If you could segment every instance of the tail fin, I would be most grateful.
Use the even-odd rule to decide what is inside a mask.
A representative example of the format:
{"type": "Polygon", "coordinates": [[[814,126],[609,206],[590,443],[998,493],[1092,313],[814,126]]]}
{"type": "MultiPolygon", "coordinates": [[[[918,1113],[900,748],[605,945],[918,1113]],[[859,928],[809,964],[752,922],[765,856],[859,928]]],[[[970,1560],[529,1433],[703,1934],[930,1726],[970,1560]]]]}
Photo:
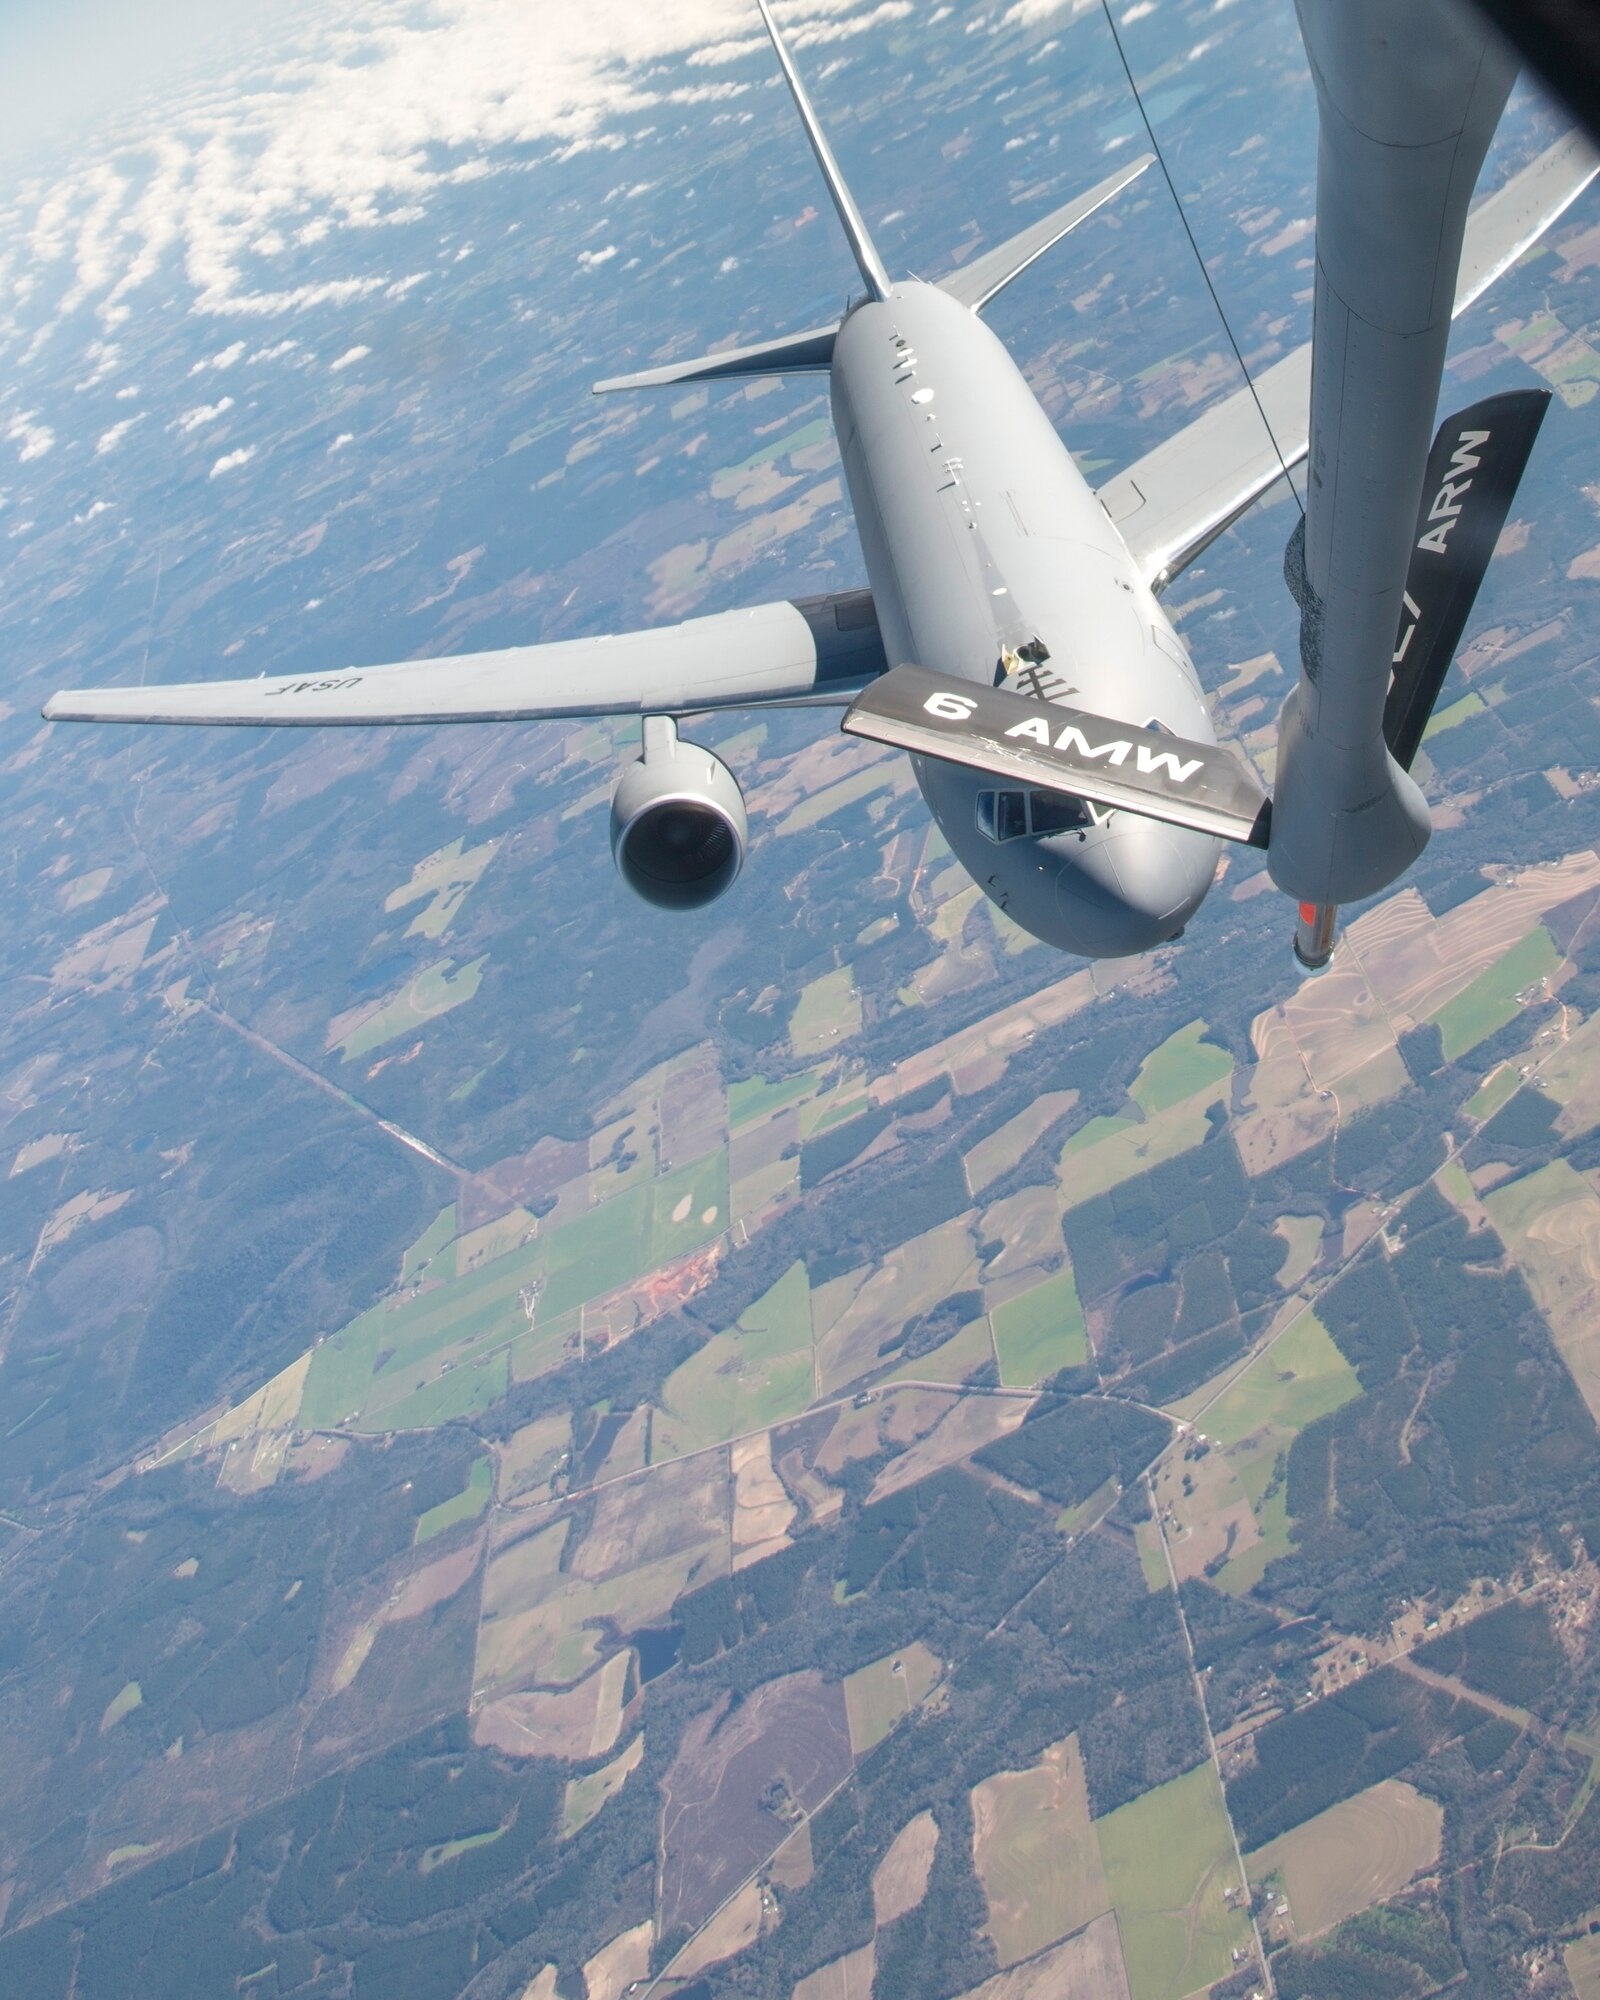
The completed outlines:
{"type": "Polygon", "coordinates": [[[756,1],[798,110],[805,132],[823,175],[858,268],[872,298],[881,302],[888,297],[893,286],[859,211],[845,183],[794,64],[770,12],[768,0],[756,1]]]}

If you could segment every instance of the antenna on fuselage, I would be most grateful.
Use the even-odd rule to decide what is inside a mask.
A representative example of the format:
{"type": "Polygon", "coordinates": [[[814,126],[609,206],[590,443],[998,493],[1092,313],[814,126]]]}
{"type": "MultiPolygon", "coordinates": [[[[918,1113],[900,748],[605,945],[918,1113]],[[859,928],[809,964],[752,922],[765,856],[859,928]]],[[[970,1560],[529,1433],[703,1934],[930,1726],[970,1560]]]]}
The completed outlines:
{"type": "Polygon", "coordinates": [[[858,268],[872,299],[881,302],[888,298],[893,286],[854,200],[847,187],[766,0],[756,1],[799,113],[805,132],[823,175],[858,268]]]}

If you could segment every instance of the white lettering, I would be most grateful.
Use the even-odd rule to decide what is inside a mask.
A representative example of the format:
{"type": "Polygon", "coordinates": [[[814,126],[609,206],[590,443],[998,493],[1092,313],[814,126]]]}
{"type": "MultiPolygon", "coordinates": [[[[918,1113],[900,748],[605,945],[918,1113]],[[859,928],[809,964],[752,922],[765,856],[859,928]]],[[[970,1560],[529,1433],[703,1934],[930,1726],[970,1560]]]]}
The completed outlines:
{"type": "Polygon", "coordinates": [[[1152,751],[1147,745],[1138,745],[1136,767],[1139,773],[1146,775],[1156,775],[1165,765],[1174,783],[1185,784],[1202,766],[1203,759],[1179,760],[1172,751],[1152,751]]]}
{"type": "Polygon", "coordinates": [[[1402,663],[1420,623],[1421,609],[1407,590],[1403,595],[1403,605],[1412,622],[1407,625],[1398,647],[1393,656],[1393,664],[1397,666],[1402,663]]]}
{"type": "Polygon", "coordinates": [[[1119,766],[1124,762],[1132,746],[1128,741],[1114,741],[1098,748],[1091,747],[1076,726],[1068,725],[1057,738],[1054,747],[1059,751],[1074,751],[1083,758],[1093,760],[1104,758],[1112,765],[1119,766]]]}
{"type": "Polygon", "coordinates": [[[1430,509],[1429,519],[1439,519],[1459,515],[1461,511],[1461,496],[1470,491],[1473,481],[1468,478],[1457,481],[1446,481],[1439,490],[1430,509]]]}
{"type": "Polygon", "coordinates": [[[1005,734],[1008,738],[1027,737],[1043,746],[1048,747],[1050,743],[1049,725],[1042,717],[1030,717],[1006,729],[1005,734]]]}
{"type": "Polygon", "coordinates": [[[1418,550],[1424,550],[1441,555],[1448,554],[1446,543],[1448,534],[1455,517],[1445,520],[1422,536],[1417,544],[1418,550]]]}
{"type": "Polygon", "coordinates": [[[924,705],[926,712],[942,719],[961,722],[970,718],[977,706],[976,700],[947,691],[939,691],[927,698],[924,705]]]}
{"type": "Polygon", "coordinates": [[[1451,470],[1456,473],[1476,471],[1481,463],[1480,457],[1475,455],[1482,446],[1489,442],[1491,433],[1487,431],[1464,431],[1460,436],[1457,448],[1451,459],[1451,470]]]}

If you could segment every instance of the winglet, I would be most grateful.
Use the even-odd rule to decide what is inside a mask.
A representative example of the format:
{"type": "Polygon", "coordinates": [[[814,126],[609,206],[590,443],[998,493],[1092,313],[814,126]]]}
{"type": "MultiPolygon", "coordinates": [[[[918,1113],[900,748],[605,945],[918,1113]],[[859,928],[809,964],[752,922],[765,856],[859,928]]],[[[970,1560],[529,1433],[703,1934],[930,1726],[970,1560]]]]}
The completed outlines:
{"type": "Polygon", "coordinates": [[[858,268],[872,298],[880,302],[888,298],[893,286],[861,215],[845,183],[803,85],[769,9],[768,0],[756,1],[799,113],[805,132],[823,175],[858,268]]]}

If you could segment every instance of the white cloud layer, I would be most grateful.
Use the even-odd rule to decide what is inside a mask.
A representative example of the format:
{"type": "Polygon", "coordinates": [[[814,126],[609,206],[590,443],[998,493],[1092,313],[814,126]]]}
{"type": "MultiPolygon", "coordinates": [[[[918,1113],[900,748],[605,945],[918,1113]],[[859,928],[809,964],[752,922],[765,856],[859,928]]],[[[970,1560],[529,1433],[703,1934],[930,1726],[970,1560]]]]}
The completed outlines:
{"type": "MultiPolygon", "coordinates": [[[[502,0],[360,0],[266,77],[234,78],[164,113],[146,140],[114,146],[53,186],[33,189],[21,212],[21,243],[0,243],[0,330],[11,307],[48,280],[57,290],[59,315],[90,307],[108,332],[124,322],[155,275],[180,268],[193,310],[222,317],[266,316],[418,283],[423,274],[382,270],[382,225],[423,215],[435,190],[494,170],[493,150],[554,144],[558,155],[627,143],[617,124],[654,106],[738,97],[753,87],[742,79],[668,88],[659,66],[676,57],[723,68],[765,56],[746,0],[592,0],[571,8],[502,0]],[[342,236],[348,245],[313,282],[291,263],[297,248],[342,236]]],[[[911,0],[791,0],[779,10],[796,47],[832,44],[913,12],[911,0]]],[[[1081,0],[1024,0],[1030,15],[1081,0]]],[[[230,366],[244,350],[241,342],[216,357],[212,366],[230,366]]]]}
{"type": "Polygon", "coordinates": [[[213,464],[208,475],[209,479],[215,479],[243,466],[251,461],[256,454],[256,447],[250,446],[240,448],[219,457],[213,464]]]}

